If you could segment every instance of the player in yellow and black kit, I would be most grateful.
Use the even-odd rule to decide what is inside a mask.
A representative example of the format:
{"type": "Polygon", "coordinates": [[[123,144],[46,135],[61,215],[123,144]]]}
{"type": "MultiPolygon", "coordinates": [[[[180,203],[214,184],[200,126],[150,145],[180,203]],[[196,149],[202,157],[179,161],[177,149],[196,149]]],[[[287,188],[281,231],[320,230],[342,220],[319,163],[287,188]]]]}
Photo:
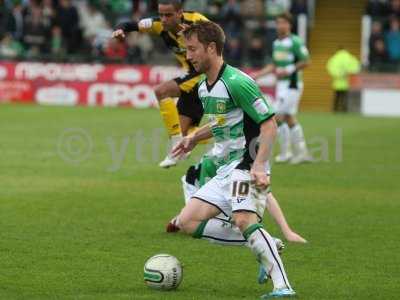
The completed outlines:
{"type": "MultiPolygon", "coordinates": [[[[158,0],[158,10],[159,16],[155,18],[149,18],[143,19],[138,22],[128,22],[119,24],[113,34],[113,38],[123,39],[127,33],[134,31],[142,32],[160,36],[164,41],[167,47],[172,50],[180,64],[188,73],[183,76],[163,83],[155,87],[155,94],[159,103],[161,115],[170,137],[172,146],[178,143],[182,137],[186,135],[191,127],[199,124],[203,114],[203,108],[197,94],[197,90],[194,88],[200,79],[200,74],[196,72],[193,66],[186,58],[186,48],[183,37],[179,33],[188,25],[201,20],[207,20],[207,18],[199,13],[195,12],[187,12],[182,10],[182,4],[180,0],[158,0]],[[179,97],[177,106],[171,97],[179,97]]],[[[168,153],[166,158],[160,163],[160,167],[169,167],[176,164],[177,160],[168,153]]]]}

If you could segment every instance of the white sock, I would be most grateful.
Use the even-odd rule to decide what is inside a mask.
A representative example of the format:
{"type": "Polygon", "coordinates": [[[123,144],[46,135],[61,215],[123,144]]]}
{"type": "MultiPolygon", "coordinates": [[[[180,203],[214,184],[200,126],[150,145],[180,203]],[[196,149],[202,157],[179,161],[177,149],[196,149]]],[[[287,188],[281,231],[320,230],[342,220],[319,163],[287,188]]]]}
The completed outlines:
{"type": "Polygon", "coordinates": [[[272,280],[275,289],[286,288],[291,288],[290,284],[287,277],[282,261],[279,255],[274,241],[272,237],[264,230],[260,224],[254,224],[247,229],[244,233],[248,240],[248,244],[252,251],[256,256],[258,261],[262,264],[269,274],[272,280]]]}
{"type": "Polygon", "coordinates": [[[181,141],[183,137],[182,134],[176,134],[178,135],[174,135],[170,137],[172,147],[173,146],[174,146],[181,141]]]}
{"type": "MultiPolygon", "coordinates": [[[[198,229],[197,233],[193,234],[194,237],[199,238],[205,239],[211,242],[224,245],[241,245],[249,247],[248,242],[243,235],[238,227],[232,224],[227,217],[221,214],[214,218],[210,219],[207,221],[202,222],[198,229]]],[[[272,237],[273,242],[275,246],[282,243],[280,239],[272,237]]]]}
{"type": "Polygon", "coordinates": [[[307,148],[306,144],[302,127],[298,122],[296,125],[291,128],[290,129],[290,139],[296,154],[304,153],[307,152],[307,148]]]}
{"type": "Polygon", "coordinates": [[[201,223],[198,229],[193,235],[193,237],[205,239],[211,242],[226,245],[246,245],[247,241],[242,234],[239,229],[239,228],[230,223],[229,221],[217,218],[213,218],[208,220],[201,223]]]}
{"type": "Polygon", "coordinates": [[[172,150],[182,139],[183,138],[181,134],[177,134],[177,135],[170,136],[169,144],[168,149],[168,157],[172,157],[172,153],[171,155],[172,150]]]}
{"type": "Polygon", "coordinates": [[[283,156],[287,156],[290,151],[290,131],[288,126],[287,123],[282,123],[278,128],[278,139],[280,146],[280,152],[283,156]]]}

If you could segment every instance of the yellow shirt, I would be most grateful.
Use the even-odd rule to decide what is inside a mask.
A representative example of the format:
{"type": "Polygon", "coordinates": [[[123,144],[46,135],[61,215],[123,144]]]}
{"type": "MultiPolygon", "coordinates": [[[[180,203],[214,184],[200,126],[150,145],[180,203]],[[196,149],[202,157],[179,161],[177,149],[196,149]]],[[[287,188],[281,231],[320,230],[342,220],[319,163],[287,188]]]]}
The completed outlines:
{"type": "MultiPolygon", "coordinates": [[[[186,58],[186,46],[182,35],[177,35],[169,31],[165,30],[161,22],[160,18],[156,17],[141,20],[138,24],[140,32],[148,33],[160,36],[164,41],[167,47],[172,50],[176,58],[183,68],[189,72],[195,72],[195,71],[192,65],[186,58]]],[[[183,12],[182,23],[189,25],[200,20],[207,21],[209,20],[206,17],[199,13],[195,12],[183,12]]]]}
{"type": "Polygon", "coordinates": [[[349,52],[345,50],[338,50],[328,61],[326,67],[328,72],[332,78],[332,86],[334,90],[339,91],[347,91],[349,88],[349,76],[358,73],[360,70],[360,64],[356,57],[349,52]]]}

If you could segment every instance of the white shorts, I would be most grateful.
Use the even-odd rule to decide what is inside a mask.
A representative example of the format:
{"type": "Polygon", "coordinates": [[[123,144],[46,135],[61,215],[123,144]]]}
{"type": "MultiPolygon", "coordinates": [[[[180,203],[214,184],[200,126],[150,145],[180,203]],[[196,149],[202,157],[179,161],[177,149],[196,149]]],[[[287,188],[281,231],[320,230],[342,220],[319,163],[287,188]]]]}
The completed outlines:
{"type": "Polygon", "coordinates": [[[210,204],[218,208],[223,213],[225,217],[231,217],[233,212],[244,211],[255,212],[261,221],[264,214],[268,191],[266,190],[259,192],[251,182],[250,176],[250,172],[246,170],[242,170],[234,169],[231,175],[225,178],[215,177],[208,182],[195,193],[193,197],[210,204]]]}
{"type": "Polygon", "coordinates": [[[289,87],[290,83],[289,81],[278,81],[276,88],[276,98],[275,105],[276,113],[283,115],[283,114],[288,115],[296,115],[298,111],[299,104],[303,91],[303,84],[299,84],[297,89],[289,87]]]}

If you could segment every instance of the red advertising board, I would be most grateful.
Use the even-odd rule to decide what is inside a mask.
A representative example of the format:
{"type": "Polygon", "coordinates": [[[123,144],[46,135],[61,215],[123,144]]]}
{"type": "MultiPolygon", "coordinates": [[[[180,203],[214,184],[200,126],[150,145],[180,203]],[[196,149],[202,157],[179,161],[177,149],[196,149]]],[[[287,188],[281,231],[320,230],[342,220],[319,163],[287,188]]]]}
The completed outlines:
{"type": "Polygon", "coordinates": [[[400,89],[400,75],[395,73],[391,74],[379,73],[362,73],[355,75],[351,76],[350,79],[351,89],[356,91],[360,90],[369,89],[400,89]]]}
{"type": "MultiPolygon", "coordinates": [[[[72,106],[76,105],[91,106],[125,106],[137,108],[155,107],[157,102],[153,90],[155,85],[183,74],[181,69],[171,66],[124,65],[102,64],[71,64],[24,62],[0,62],[0,101],[23,102],[32,102],[49,105],[65,105],[72,106]]],[[[275,92],[272,84],[260,85],[263,92],[273,97],[275,92]]],[[[245,72],[252,72],[248,68],[245,72]]]]}

